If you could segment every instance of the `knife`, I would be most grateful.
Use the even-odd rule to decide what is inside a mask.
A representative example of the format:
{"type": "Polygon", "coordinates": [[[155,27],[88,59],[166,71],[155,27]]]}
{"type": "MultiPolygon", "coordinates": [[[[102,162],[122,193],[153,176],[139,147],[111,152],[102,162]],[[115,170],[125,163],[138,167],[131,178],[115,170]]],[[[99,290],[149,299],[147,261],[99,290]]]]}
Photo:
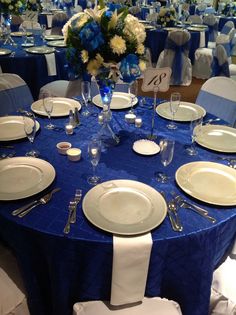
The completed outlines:
{"type": "Polygon", "coordinates": [[[50,194],[51,195],[56,192],[60,190],[60,188],[54,188],[54,189],[50,191],[50,192],[43,196],[39,199],[33,201],[13,211],[12,210],[12,215],[14,216],[18,215],[26,210],[30,207],[32,207],[37,204],[40,204],[40,200],[43,199],[47,198],[50,194]]]}

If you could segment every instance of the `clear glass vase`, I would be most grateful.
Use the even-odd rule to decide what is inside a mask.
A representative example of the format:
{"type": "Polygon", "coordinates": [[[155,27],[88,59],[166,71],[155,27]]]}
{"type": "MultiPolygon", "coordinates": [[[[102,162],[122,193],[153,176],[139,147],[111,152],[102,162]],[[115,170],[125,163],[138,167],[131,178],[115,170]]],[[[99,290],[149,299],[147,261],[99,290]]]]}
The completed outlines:
{"type": "Polygon", "coordinates": [[[109,70],[105,70],[100,73],[96,76],[96,80],[99,90],[103,107],[103,109],[100,115],[100,118],[102,114],[102,126],[98,134],[98,136],[102,142],[105,147],[113,146],[118,144],[120,140],[118,136],[115,133],[112,128],[112,113],[110,109],[110,106],[113,94],[113,91],[115,87],[115,81],[108,77],[110,72],[109,70]]]}

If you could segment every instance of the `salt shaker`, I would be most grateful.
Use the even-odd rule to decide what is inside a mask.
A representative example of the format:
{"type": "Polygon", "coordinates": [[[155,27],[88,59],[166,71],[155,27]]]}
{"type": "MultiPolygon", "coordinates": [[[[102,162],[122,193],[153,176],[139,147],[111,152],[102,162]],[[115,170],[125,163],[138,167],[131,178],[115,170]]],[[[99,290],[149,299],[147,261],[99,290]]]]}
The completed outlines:
{"type": "Polygon", "coordinates": [[[80,117],[79,112],[77,107],[75,107],[74,116],[74,121],[76,126],[79,126],[80,124],[80,117]]]}
{"type": "Polygon", "coordinates": [[[76,124],[73,111],[71,109],[69,112],[69,124],[73,126],[74,129],[76,126],[76,124]]]}

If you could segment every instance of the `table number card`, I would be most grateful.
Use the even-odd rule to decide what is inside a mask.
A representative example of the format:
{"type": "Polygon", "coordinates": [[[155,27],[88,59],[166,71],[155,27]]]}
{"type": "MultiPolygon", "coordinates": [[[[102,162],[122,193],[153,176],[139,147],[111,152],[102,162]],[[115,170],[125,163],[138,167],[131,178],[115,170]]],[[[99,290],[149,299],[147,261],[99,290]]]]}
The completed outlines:
{"type": "Polygon", "coordinates": [[[149,68],[144,72],[144,76],[142,85],[142,89],[144,92],[153,91],[160,92],[158,91],[164,92],[168,90],[169,89],[169,85],[171,73],[172,72],[171,68],[167,67],[163,68],[157,68],[159,69],[153,68],[149,68]]]}
{"type": "Polygon", "coordinates": [[[24,19],[25,21],[38,22],[38,13],[35,11],[26,10],[25,13],[25,19],[24,19]]]}

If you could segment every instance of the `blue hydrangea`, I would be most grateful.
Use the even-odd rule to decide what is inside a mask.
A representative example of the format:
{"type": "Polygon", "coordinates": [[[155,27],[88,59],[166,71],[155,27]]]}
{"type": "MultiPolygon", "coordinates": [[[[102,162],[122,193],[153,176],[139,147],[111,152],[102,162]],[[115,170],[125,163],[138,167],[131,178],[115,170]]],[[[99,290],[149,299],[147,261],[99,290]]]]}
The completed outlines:
{"type": "Polygon", "coordinates": [[[139,66],[139,61],[138,57],[134,54],[130,54],[124,58],[121,62],[120,69],[121,74],[124,82],[129,83],[130,83],[137,79],[141,74],[139,66]]]}
{"type": "Polygon", "coordinates": [[[100,46],[104,44],[104,40],[103,35],[101,32],[100,26],[95,22],[93,20],[93,22],[86,24],[82,30],[80,31],[79,36],[82,44],[88,51],[92,51],[96,49],[100,46]]]}

